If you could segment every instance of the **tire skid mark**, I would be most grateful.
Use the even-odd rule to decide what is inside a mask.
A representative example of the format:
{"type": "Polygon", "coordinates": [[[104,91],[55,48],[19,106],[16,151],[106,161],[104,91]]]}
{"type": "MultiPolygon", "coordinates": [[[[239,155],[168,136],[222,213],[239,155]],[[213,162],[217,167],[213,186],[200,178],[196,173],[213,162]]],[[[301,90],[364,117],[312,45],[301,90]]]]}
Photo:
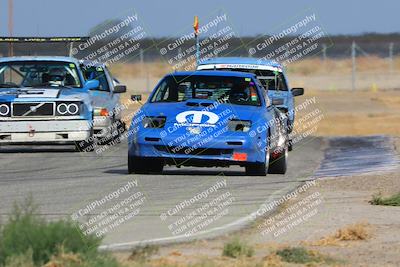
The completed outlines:
{"type": "Polygon", "coordinates": [[[400,162],[395,150],[393,141],[391,137],[379,135],[380,136],[348,137],[333,137],[328,139],[328,146],[324,153],[324,158],[314,175],[314,178],[331,177],[335,177],[362,174],[368,174],[377,172],[392,171],[396,170],[399,166],[400,162]]]}

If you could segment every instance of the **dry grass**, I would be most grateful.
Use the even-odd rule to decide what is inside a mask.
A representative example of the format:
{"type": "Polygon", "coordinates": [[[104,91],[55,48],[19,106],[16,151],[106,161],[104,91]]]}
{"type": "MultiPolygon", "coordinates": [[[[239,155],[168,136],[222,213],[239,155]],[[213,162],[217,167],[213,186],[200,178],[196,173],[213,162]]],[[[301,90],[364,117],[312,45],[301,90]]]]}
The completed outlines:
{"type": "MultiPolygon", "coordinates": [[[[327,90],[347,90],[351,88],[352,84],[352,62],[350,58],[342,59],[328,59],[325,61],[316,57],[314,58],[309,58],[292,63],[287,66],[287,73],[292,87],[305,87],[306,89],[327,90]]],[[[363,56],[357,57],[356,64],[356,85],[357,89],[363,89],[374,90],[399,88],[400,82],[400,57],[396,57],[393,62],[393,68],[391,68],[391,64],[387,59],[371,56],[363,56]]],[[[156,84],[165,74],[175,71],[166,61],[158,61],[139,63],[125,63],[115,64],[110,67],[115,76],[119,78],[123,83],[128,85],[128,89],[132,92],[148,93],[153,89],[156,84]]]]}
{"type": "Polygon", "coordinates": [[[51,260],[46,264],[42,267],[55,267],[74,266],[79,266],[83,264],[83,261],[80,255],[72,253],[67,253],[62,250],[60,253],[55,256],[52,256],[51,260]]]}
{"type": "Polygon", "coordinates": [[[140,63],[135,63],[115,64],[110,67],[111,72],[112,72],[118,77],[124,78],[141,77],[148,74],[149,76],[156,77],[163,77],[167,73],[172,71],[171,67],[167,63],[160,61],[156,61],[154,62],[146,62],[142,64],[140,63]]]}
{"type": "MultiPolygon", "coordinates": [[[[310,58],[294,62],[289,65],[288,66],[287,70],[289,74],[294,74],[305,75],[305,76],[318,74],[331,73],[343,74],[348,73],[352,71],[352,61],[350,57],[343,59],[328,59],[324,61],[320,58],[310,58]]],[[[385,70],[389,70],[391,66],[390,62],[386,58],[382,58],[374,56],[359,56],[356,60],[357,71],[364,72],[380,71],[385,70]]],[[[400,57],[395,57],[393,63],[393,71],[400,71],[400,57]]]]}
{"type": "Polygon", "coordinates": [[[265,267],[280,267],[284,266],[284,261],[283,263],[281,257],[276,254],[277,253],[273,253],[263,258],[261,267],[262,266],[265,267]]]}
{"type": "Polygon", "coordinates": [[[128,260],[133,261],[140,261],[140,262],[144,261],[148,259],[155,254],[157,254],[159,250],[159,247],[154,245],[146,245],[146,246],[135,248],[137,249],[134,249],[128,259],[128,260]]]}
{"type": "Polygon", "coordinates": [[[318,108],[324,116],[322,120],[318,123],[318,128],[315,134],[320,136],[369,135],[379,135],[383,134],[395,136],[400,136],[400,90],[384,90],[376,92],[370,91],[361,91],[355,92],[340,90],[342,91],[328,91],[306,90],[305,95],[295,100],[297,104],[303,102],[307,98],[316,97],[316,104],[303,112],[299,112],[297,116],[297,120],[313,109],[318,108]]]}
{"type": "Polygon", "coordinates": [[[306,244],[314,246],[323,246],[342,245],[341,241],[360,241],[370,239],[371,235],[370,225],[366,223],[357,223],[345,227],[338,230],[335,234],[325,237],[321,238],[320,240],[309,242],[303,242],[306,244]]]}

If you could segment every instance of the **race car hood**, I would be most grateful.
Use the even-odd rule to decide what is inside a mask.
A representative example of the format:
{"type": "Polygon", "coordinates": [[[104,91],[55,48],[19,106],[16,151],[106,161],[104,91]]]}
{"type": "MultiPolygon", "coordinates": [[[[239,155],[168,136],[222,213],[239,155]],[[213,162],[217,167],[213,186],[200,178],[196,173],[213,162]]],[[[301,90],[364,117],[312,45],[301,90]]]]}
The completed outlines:
{"type": "Polygon", "coordinates": [[[82,101],[90,106],[90,99],[88,93],[88,91],[82,88],[44,88],[2,88],[0,91],[0,102],[29,102],[33,101],[37,102],[44,101],[53,101],[57,100],[74,101],[82,101]]]}

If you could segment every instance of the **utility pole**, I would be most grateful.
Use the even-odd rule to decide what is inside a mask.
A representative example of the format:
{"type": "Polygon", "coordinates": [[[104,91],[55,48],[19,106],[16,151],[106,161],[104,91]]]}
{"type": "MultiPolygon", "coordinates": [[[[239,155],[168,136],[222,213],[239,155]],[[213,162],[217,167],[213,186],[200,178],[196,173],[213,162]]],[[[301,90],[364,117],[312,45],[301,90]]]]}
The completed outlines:
{"type": "Polygon", "coordinates": [[[327,57],[326,52],[327,47],[325,43],[323,43],[322,46],[323,57],[323,61],[326,62],[327,57]]]}
{"type": "Polygon", "coordinates": [[[74,42],[70,42],[69,47],[69,53],[68,51],[69,57],[73,57],[74,56],[73,52],[73,48],[74,42]]]}
{"type": "Polygon", "coordinates": [[[150,80],[148,68],[145,68],[144,61],[144,50],[142,49],[140,49],[140,61],[142,77],[144,73],[145,75],[145,87],[146,92],[149,92],[150,88],[150,80]]]}
{"type": "Polygon", "coordinates": [[[392,41],[389,45],[389,56],[390,68],[390,72],[393,73],[393,52],[394,44],[392,41]]]}
{"type": "MultiPolygon", "coordinates": [[[[13,24],[14,26],[13,19],[13,0],[8,0],[8,25],[9,37],[13,37],[13,24]]],[[[13,56],[14,52],[13,51],[13,44],[11,41],[9,44],[9,56],[13,56]]]]}
{"type": "Polygon", "coordinates": [[[354,92],[355,88],[356,72],[356,44],[354,40],[352,43],[351,49],[352,65],[352,89],[354,92]]]}
{"type": "Polygon", "coordinates": [[[143,49],[140,49],[140,63],[143,67],[144,59],[144,53],[143,49]]]}

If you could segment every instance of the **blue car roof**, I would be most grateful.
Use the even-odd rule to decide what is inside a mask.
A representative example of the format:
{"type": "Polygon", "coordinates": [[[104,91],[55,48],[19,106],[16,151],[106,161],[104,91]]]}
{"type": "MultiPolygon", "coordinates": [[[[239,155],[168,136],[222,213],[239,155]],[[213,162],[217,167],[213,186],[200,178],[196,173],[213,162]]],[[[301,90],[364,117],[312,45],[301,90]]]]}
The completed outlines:
{"type": "Polygon", "coordinates": [[[52,56],[19,56],[17,57],[4,57],[0,58],[0,63],[4,62],[17,61],[52,61],[59,62],[57,61],[68,62],[78,64],[79,64],[78,60],[72,57],[52,56]]]}
{"type": "Polygon", "coordinates": [[[213,76],[232,77],[254,78],[256,77],[256,75],[252,73],[241,72],[231,71],[215,71],[213,70],[209,71],[205,70],[207,71],[184,71],[171,73],[166,76],[190,76],[194,75],[201,76],[213,76]]]}
{"type": "Polygon", "coordinates": [[[279,68],[283,67],[277,62],[273,60],[268,60],[256,58],[244,57],[217,57],[215,58],[210,58],[202,60],[199,64],[200,65],[213,64],[247,64],[262,65],[266,65],[279,68]]]}

